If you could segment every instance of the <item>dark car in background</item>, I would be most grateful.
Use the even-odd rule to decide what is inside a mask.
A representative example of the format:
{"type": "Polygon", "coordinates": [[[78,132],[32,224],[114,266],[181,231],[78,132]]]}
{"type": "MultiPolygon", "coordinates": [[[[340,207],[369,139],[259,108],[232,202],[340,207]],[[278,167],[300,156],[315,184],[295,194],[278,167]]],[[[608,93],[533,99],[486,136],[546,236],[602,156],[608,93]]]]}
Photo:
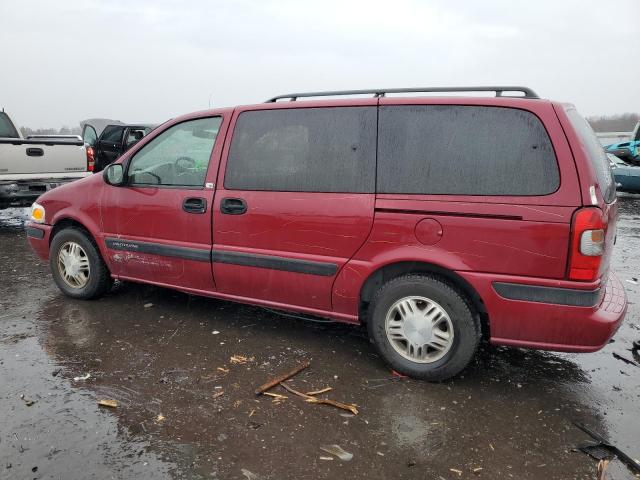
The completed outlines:
{"type": "Polygon", "coordinates": [[[83,122],[82,137],[84,141],[93,151],[95,163],[94,171],[98,172],[102,170],[117,159],[126,151],[147,135],[156,126],[147,124],[124,124],[120,122],[116,122],[105,124],[104,120],[96,119],[83,122]]]}

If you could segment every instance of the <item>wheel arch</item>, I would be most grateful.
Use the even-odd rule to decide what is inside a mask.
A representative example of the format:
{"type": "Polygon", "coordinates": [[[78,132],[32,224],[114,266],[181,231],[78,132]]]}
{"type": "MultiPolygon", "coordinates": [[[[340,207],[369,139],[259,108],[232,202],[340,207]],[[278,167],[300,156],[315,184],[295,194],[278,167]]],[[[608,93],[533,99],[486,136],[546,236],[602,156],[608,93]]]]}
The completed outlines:
{"type": "Polygon", "coordinates": [[[489,319],[485,305],[481,297],[472,285],[460,275],[453,271],[432,263],[420,261],[401,261],[380,266],[368,276],[362,285],[359,298],[359,316],[363,324],[367,322],[369,304],[380,287],[390,280],[407,274],[426,274],[435,275],[443,279],[461,291],[471,305],[480,317],[483,337],[488,338],[490,333],[489,319]]]}
{"type": "Polygon", "coordinates": [[[61,231],[67,228],[76,228],[82,230],[89,238],[93,242],[109,271],[111,271],[111,266],[108,261],[108,258],[104,243],[99,240],[87,223],[84,222],[74,217],[66,215],[61,215],[56,217],[53,223],[53,227],[49,239],[49,246],[56,235],[61,231]]]}
{"type": "Polygon", "coordinates": [[[57,233],[64,229],[74,227],[82,230],[88,234],[93,239],[94,243],[96,240],[88,228],[82,223],[77,220],[70,217],[64,217],[57,219],[53,226],[51,233],[49,237],[49,245],[57,233]]]}

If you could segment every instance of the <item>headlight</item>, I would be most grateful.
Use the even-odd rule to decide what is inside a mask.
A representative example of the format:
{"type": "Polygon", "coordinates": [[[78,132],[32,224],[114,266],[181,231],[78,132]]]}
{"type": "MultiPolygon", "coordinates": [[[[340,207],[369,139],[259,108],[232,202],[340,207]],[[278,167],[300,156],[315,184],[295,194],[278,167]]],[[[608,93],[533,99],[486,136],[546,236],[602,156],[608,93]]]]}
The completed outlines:
{"type": "Polygon", "coordinates": [[[34,202],[32,206],[31,215],[31,219],[33,222],[40,223],[44,223],[45,221],[45,211],[44,207],[39,204],[34,202]]]}

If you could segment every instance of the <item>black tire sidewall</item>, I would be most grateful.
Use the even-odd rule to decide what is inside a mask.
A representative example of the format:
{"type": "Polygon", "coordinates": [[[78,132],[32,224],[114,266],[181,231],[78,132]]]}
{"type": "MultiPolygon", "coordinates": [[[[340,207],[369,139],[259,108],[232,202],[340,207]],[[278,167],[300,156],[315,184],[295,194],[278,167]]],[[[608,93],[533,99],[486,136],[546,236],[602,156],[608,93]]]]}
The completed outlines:
{"type": "Polygon", "coordinates": [[[461,371],[469,362],[475,353],[480,337],[479,325],[467,302],[456,290],[446,283],[432,277],[412,275],[393,280],[383,286],[374,300],[373,311],[368,323],[369,333],[380,353],[393,369],[403,374],[416,378],[438,381],[452,377],[461,371]],[[440,359],[432,363],[420,364],[404,358],[393,348],[386,335],[385,328],[386,315],[390,307],[398,300],[408,296],[422,296],[437,302],[447,313],[452,322],[454,333],[454,341],[449,351],[440,359]]]}
{"type": "Polygon", "coordinates": [[[66,228],[55,235],[51,243],[50,250],[50,266],[53,278],[56,284],[62,292],[71,297],[81,299],[90,299],[94,298],[101,293],[104,270],[105,268],[101,257],[95,245],[87,236],[83,231],[75,228],[66,228]],[[90,271],[89,276],[89,280],[83,288],[73,288],[66,283],[62,278],[60,274],[57,262],[58,255],[61,248],[66,242],[74,242],[80,245],[85,252],[89,260],[90,271]]]}

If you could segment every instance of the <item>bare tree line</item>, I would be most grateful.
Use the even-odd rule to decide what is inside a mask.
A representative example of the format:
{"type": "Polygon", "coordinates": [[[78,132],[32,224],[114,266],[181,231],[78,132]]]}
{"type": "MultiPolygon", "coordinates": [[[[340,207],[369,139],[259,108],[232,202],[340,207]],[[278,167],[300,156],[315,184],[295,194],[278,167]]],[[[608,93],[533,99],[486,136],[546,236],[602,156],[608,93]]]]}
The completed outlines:
{"type": "Polygon", "coordinates": [[[81,135],[81,130],[79,126],[73,127],[64,126],[58,129],[54,128],[42,128],[34,129],[27,127],[20,127],[20,130],[24,138],[30,135],[81,135]]]}
{"type": "Polygon", "coordinates": [[[634,113],[625,113],[623,114],[619,114],[607,116],[594,116],[586,118],[596,132],[631,132],[640,120],[640,114],[634,113]]]}

